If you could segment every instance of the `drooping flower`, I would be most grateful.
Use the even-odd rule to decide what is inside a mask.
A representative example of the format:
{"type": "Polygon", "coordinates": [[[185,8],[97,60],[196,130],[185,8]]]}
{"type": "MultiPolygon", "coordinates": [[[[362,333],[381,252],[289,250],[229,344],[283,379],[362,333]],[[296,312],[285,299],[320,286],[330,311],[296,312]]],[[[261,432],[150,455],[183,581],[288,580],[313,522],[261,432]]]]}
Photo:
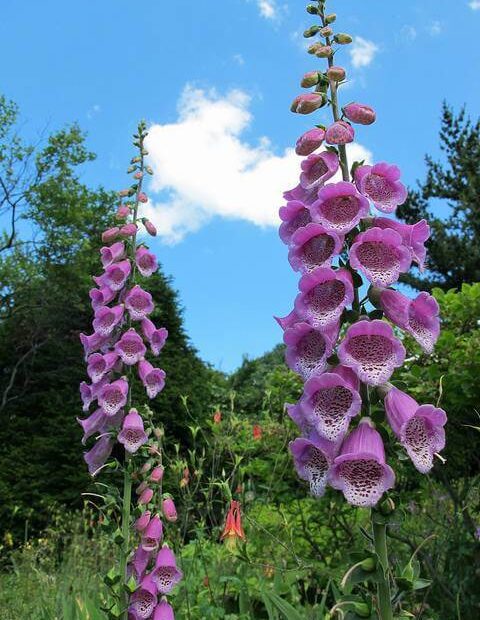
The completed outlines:
{"type": "Polygon", "coordinates": [[[369,125],[376,121],[376,114],[373,108],[369,106],[364,104],[354,103],[350,103],[343,108],[343,112],[346,118],[350,121],[354,123],[365,125],[369,125]]]}
{"type": "Polygon", "coordinates": [[[301,432],[303,436],[309,438],[312,433],[315,432],[314,424],[306,416],[304,411],[299,403],[293,404],[286,403],[285,407],[287,414],[290,418],[297,426],[301,432]]]}
{"type": "Polygon", "coordinates": [[[142,506],[143,505],[148,505],[151,501],[153,497],[154,493],[154,492],[151,488],[147,487],[140,493],[140,495],[138,501],[138,505],[142,506]]]}
{"type": "Polygon", "coordinates": [[[168,594],[178,582],[182,579],[183,575],[181,571],[177,568],[175,556],[174,554],[168,546],[164,545],[160,550],[157,556],[154,569],[151,574],[152,578],[158,589],[158,592],[162,594],[168,594]]]}
{"type": "Polygon", "coordinates": [[[336,453],[336,445],[318,436],[315,441],[307,438],[298,438],[289,443],[289,447],[293,457],[296,470],[300,478],[309,482],[311,494],[317,497],[321,497],[324,493],[328,481],[329,471],[336,453]]]}
{"type": "Polygon", "coordinates": [[[147,442],[148,438],[145,432],[143,421],[137,410],[132,408],[126,416],[123,422],[122,429],[118,435],[118,441],[124,445],[125,449],[128,452],[132,454],[136,452],[141,446],[147,442]]]}
{"type": "Polygon", "coordinates": [[[291,243],[288,256],[289,263],[295,271],[310,272],[319,267],[330,266],[334,256],[338,255],[341,251],[343,243],[343,236],[339,236],[335,231],[328,230],[321,225],[313,222],[303,227],[299,228],[291,237],[291,243]]]}
{"type": "Polygon", "coordinates": [[[321,128],[316,127],[309,130],[302,135],[297,141],[295,151],[297,155],[304,156],[308,156],[320,147],[324,140],[325,136],[325,130],[321,128]]]}
{"type": "Polygon", "coordinates": [[[333,348],[333,342],[338,332],[338,326],[332,327],[330,331],[316,329],[306,322],[300,321],[285,330],[283,338],[286,348],[286,363],[293,370],[301,375],[306,381],[312,374],[322,372],[326,368],[327,358],[331,355],[333,348]]]}
{"type": "Polygon", "coordinates": [[[157,483],[159,482],[163,479],[164,471],[164,470],[162,466],[156,466],[152,471],[149,477],[149,481],[157,483]]]}
{"type": "Polygon", "coordinates": [[[162,600],[155,609],[153,616],[153,620],[175,620],[174,612],[172,607],[166,600],[162,600]]]}
{"type": "Polygon", "coordinates": [[[99,353],[92,353],[87,360],[87,374],[92,379],[92,383],[96,383],[105,377],[104,376],[114,368],[118,360],[118,354],[115,352],[108,352],[103,355],[99,353]]]}
{"type": "Polygon", "coordinates": [[[146,352],[146,348],[140,335],[136,332],[134,328],[130,328],[127,332],[123,333],[122,336],[115,346],[115,351],[120,357],[125,364],[131,366],[139,362],[144,356],[146,352]]]}
{"type": "Polygon", "coordinates": [[[311,205],[310,209],[312,220],[321,224],[325,228],[338,234],[345,234],[349,232],[359,223],[362,218],[367,216],[369,212],[369,207],[368,200],[360,194],[352,183],[341,181],[341,182],[329,184],[319,190],[318,199],[311,205]]]}
{"type": "Polygon", "coordinates": [[[143,246],[142,246],[137,249],[135,256],[136,264],[141,275],[145,277],[149,277],[157,270],[158,266],[157,260],[155,255],[149,251],[143,246]]]}
{"type": "Polygon", "coordinates": [[[145,510],[135,522],[134,526],[137,531],[142,532],[145,530],[150,522],[151,518],[151,513],[149,510],[145,510]]]}
{"type": "Polygon", "coordinates": [[[365,417],[361,419],[357,428],[350,432],[342,444],[339,456],[336,457],[331,471],[330,482],[332,487],[341,490],[349,503],[356,506],[374,506],[379,500],[385,491],[393,487],[395,480],[394,472],[386,462],[383,443],[380,435],[369,418],[365,417]]]}
{"type": "Polygon", "coordinates": [[[101,259],[102,264],[104,268],[120,260],[124,257],[125,251],[125,243],[121,241],[114,243],[108,247],[103,247],[100,249],[101,259]]]}
{"type": "Polygon", "coordinates": [[[293,234],[299,229],[307,225],[311,220],[310,212],[303,202],[298,200],[288,201],[286,206],[281,207],[279,211],[279,215],[282,221],[279,230],[279,234],[282,241],[286,244],[290,244],[293,234]]]}
{"type": "Polygon", "coordinates": [[[87,439],[101,430],[106,419],[106,416],[102,408],[97,408],[90,416],[85,419],[77,418],[77,421],[81,426],[83,430],[82,444],[85,445],[87,439]]]}
{"type": "Polygon", "coordinates": [[[109,433],[101,436],[90,450],[84,453],[84,459],[88,467],[89,473],[94,477],[98,471],[105,463],[112,451],[114,443],[113,437],[109,433]]]}
{"type": "Polygon", "coordinates": [[[425,352],[431,353],[438,338],[440,331],[439,306],[437,302],[433,296],[426,292],[419,293],[415,299],[409,298],[397,291],[389,289],[379,291],[380,304],[387,318],[410,334],[418,342],[425,352]]]}
{"type": "Polygon", "coordinates": [[[395,337],[392,329],[389,324],[381,320],[360,320],[349,327],[338,349],[338,354],[341,364],[352,368],[360,380],[370,385],[379,385],[389,380],[395,368],[400,367],[405,359],[405,349],[399,340],[395,337]]]}
{"type": "Polygon", "coordinates": [[[159,591],[151,573],[143,578],[138,589],[133,593],[130,599],[129,611],[132,611],[139,619],[144,620],[150,618],[157,604],[158,600],[157,595],[159,591]]]}
{"type": "Polygon", "coordinates": [[[384,399],[385,409],[388,421],[394,433],[407,452],[417,470],[423,473],[428,473],[433,466],[433,456],[445,447],[445,432],[443,428],[447,421],[447,417],[445,411],[430,404],[420,406],[412,397],[393,386],[389,386],[388,392],[384,399]]]}
{"type": "Polygon", "coordinates": [[[375,227],[357,235],[350,249],[349,257],[351,266],[362,271],[374,285],[386,287],[396,282],[400,274],[408,271],[411,265],[412,258],[409,249],[403,245],[401,236],[395,231],[391,229],[381,229],[375,227]]]}
{"type": "Polygon", "coordinates": [[[173,498],[167,495],[163,500],[162,505],[163,512],[166,520],[170,522],[175,522],[178,516],[175,504],[173,498]]]}
{"type": "Polygon", "coordinates": [[[328,144],[335,145],[344,145],[352,142],[355,136],[355,132],[352,126],[348,123],[340,120],[335,122],[327,128],[325,136],[325,140],[328,144]]]}
{"type": "Polygon", "coordinates": [[[104,377],[99,381],[90,385],[85,382],[81,382],[80,387],[80,395],[82,400],[83,406],[83,411],[88,411],[91,403],[98,399],[99,394],[104,387],[109,381],[108,377],[104,377]]]}
{"type": "Polygon", "coordinates": [[[113,291],[118,291],[123,288],[131,272],[131,262],[126,258],[125,260],[110,265],[105,269],[104,280],[101,285],[108,285],[113,291]]]}
{"type": "Polygon", "coordinates": [[[301,321],[301,320],[294,308],[289,314],[284,317],[273,317],[276,321],[284,331],[289,328],[294,326],[297,323],[301,321]]]}
{"type": "Polygon", "coordinates": [[[231,500],[229,510],[227,514],[224,528],[220,540],[224,541],[226,545],[229,549],[234,549],[239,539],[241,540],[245,540],[245,535],[241,521],[241,512],[240,503],[235,500],[231,500]]]}
{"type": "Polygon", "coordinates": [[[312,154],[302,161],[301,166],[302,172],[300,176],[300,185],[306,190],[310,190],[323,186],[328,179],[335,175],[339,167],[339,160],[337,154],[331,151],[325,151],[318,154],[312,154]]]}
{"type": "Polygon", "coordinates": [[[140,321],[147,317],[154,309],[154,305],[152,295],[148,292],[142,289],[139,285],[135,285],[127,294],[125,298],[125,306],[129,313],[132,320],[138,320],[140,321]]]}
{"type": "Polygon", "coordinates": [[[162,539],[163,533],[163,526],[159,516],[157,515],[151,518],[147,526],[142,535],[141,545],[144,550],[152,552],[157,550],[162,539]]]}
{"type": "Polygon", "coordinates": [[[95,316],[93,322],[93,327],[96,333],[102,336],[109,336],[122,320],[124,312],[124,306],[121,304],[111,307],[101,306],[95,310],[95,316]]]}
{"type": "Polygon", "coordinates": [[[116,291],[107,286],[102,286],[100,289],[94,288],[89,291],[89,295],[92,303],[92,308],[95,310],[97,307],[105,305],[109,303],[114,299],[116,295],[116,291]]]}
{"type": "Polygon", "coordinates": [[[80,340],[84,349],[86,359],[92,353],[101,349],[109,342],[109,338],[95,332],[90,335],[83,334],[85,333],[80,333],[80,340]]]}
{"type": "Polygon", "coordinates": [[[310,206],[317,198],[317,193],[318,189],[315,187],[309,190],[304,189],[300,183],[293,188],[284,192],[283,193],[283,197],[287,202],[294,201],[299,201],[306,207],[310,206]]]}
{"type": "Polygon", "coordinates": [[[158,356],[166,341],[168,337],[168,331],[165,327],[156,328],[153,322],[148,318],[143,319],[141,324],[142,332],[145,338],[149,341],[152,352],[155,356],[158,356]]]}
{"type": "Polygon", "coordinates": [[[360,192],[372,201],[375,207],[379,210],[386,213],[391,213],[395,211],[396,207],[404,203],[407,197],[407,191],[404,185],[399,181],[401,174],[400,169],[396,166],[382,162],[373,166],[367,165],[359,166],[355,171],[355,182],[360,192]]]}
{"type": "Polygon", "coordinates": [[[348,270],[344,269],[334,270],[328,267],[320,267],[310,273],[302,275],[299,285],[300,292],[295,301],[295,309],[299,317],[315,327],[324,328],[337,323],[346,305],[350,304],[353,300],[354,293],[352,279],[348,270]]]}
{"type": "Polygon", "coordinates": [[[121,378],[102,387],[98,397],[98,403],[108,417],[116,414],[120,409],[124,407],[127,401],[128,389],[129,387],[128,382],[125,378],[121,378]]]}
{"type": "Polygon", "coordinates": [[[373,226],[384,229],[389,228],[393,229],[401,235],[403,244],[411,251],[412,258],[418,265],[421,271],[424,270],[426,255],[425,243],[428,239],[430,235],[430,228],[425,218],[416,223],[409,225],[390,218],[375,217],[373,221],[373,226]]]}
{"type": "Polygon", "coordinates": [[[141,583],[140,582],[144,576],[151,557],[151,553],[144,550],[140,544],[135,551],[133,556],[127,567],[127,572],[129,576],[134,576],[137,583],[141,583]]]}
{"type": "Polygon", "coordinates": [[[154,224],[149,220],[145,218],[143,218],[143,223],[147,232],[152,236],[156,236],[157,234],[157,230],[154,224]]]}
{"type": "Polygon", "coordinates": [[[321,375],[313,376],[305,383],[304,391],[300,401],[301,408],[306,418],[310,421],[321,436],[330,441],[336,441],[345,435],[352,418],[359,414],[361,407],[361,398],[359,392],[359,384],[358,379],[351,369],[344,367],[338,367],[321,375]]]}
{"type": "Polygon", "coordinates": [[[151,399],[155,398],[164,387],[166,374],[162,369],[155,368],[146,360],[140,360],[138,367],[138,372],[141,380],[146,389],[147,394],[151,399]]]}

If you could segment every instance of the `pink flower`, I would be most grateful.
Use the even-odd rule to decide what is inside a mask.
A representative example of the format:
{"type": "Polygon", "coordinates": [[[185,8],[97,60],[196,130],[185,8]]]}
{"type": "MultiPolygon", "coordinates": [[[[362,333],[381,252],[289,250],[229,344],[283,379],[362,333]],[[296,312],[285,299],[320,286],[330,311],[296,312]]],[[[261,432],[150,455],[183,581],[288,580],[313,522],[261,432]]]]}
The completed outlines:
{"type": "Polygon", "coordinates": [[[304,189],[309,190],[323,186],[326,181],[335,175],[339,167],[339,160],[337,154],[330,151],[325,151],[318,154],[312,154],[302,161],[301,166],[302,172],[300,176],[300,183],[304,189]]]}
{"type": "Polygon", "coordinates": [[[311,494],[319,498],[324,494],[328,479],[329,471],[335,457],[336,451],[336,445],[320,437],[314,439],[298,438],[288,444],[293,457],[296,470],[300,478],[309,482],[311,494]]]}
{"type": "Polygon", "coordinates": [[[116,292],[107,286],[103,286],[99,289],[94,288],[89,291],[89,296],[91,300],[92,304],[92,308],[95,309],[100,306],[106,305],[115,298],[116,292]]]}
{"type": "Polygon", "coordinates": [[[142,289],[139,285],[135,285],[131,290],[129,290],[125,298],[125,306],[129,313],[132,320],[140,321],[147,317],[154,309],[153,299],[151,294],[142,289]]]}
{"type": "Polygon", "coordinates": [[[109,336],[115,328],[119,325],[123,317],[124,310],[123,304],[111,307],[103,306],[98,307],[95,311],[95,317],[93,321],[93,327],[96,333],[100,334],[102,336],[109,336]]]}
{"type": "Polygon", "coordinates": [[[307,225],[311,220],[310,211],[304,204],[304,203],[294,199],[293,201],[287,202],[287,205],[280,208],[279,215],[282,222],[279,229],[279,234],[282,241],[288,245],[290,242],[293,234],[299,229],[307,225]]]}
{"type": "Polygon", "coordinates": [[[161,369],[155,368],[146,360],[140,360],[138,368],[139,376],[146,389],[147,395],[152,399],[156,397],[160,391],[162,391],[165,385],[165,381],[166,373],[161,369]]]}
{"type": "Polygon", "coordinates": [[[102,387],[98,399],[98,403],[107,416],[114,416],[120,409],[124,407],[127,401],[128,389],[128,383],[126,379],[121,378],[102,387]]]}
{"type": "Polygon", "coordinates": [[[350,249],[349,257],[351,266],[362,271],[365,275],[374,285],[386,287],[396,282],[400,274],[408,271],[411,265],[411,252],[403,245],[401,236],[392,229],[382,229],[374,227],[369,229],[365,232],[357,235],[350,249]]]}
{"type": "Polygon", "coordinates": [[[379,500],[385,491],[393,487],[395,480],[395,475],[391,467],[386,464],[384,447],[380,434],[376,431],[370,418],[362,418],[357,428],[350,433],[342,444],[340,455],[336,457],[331,472],[330,483],[332,487],[341,490],[349,503],[355,506],[374,506],[379,500]]]}
{"type": "Polygon", "coordinates": [[[102,242],[107,243],[111,242],[112,241],[119,235],[120,229],[117,227],[113,227],[109,229],[108,229],[102,233],[102,242]]]}
{"type": "Polygon", "coordinates": [[[404,185],[399,181],[401,174],[400,169],[396,166],[382,162],[374,165],[375,166],[366,165],[358,167],[355,172],[355,182],[359,191],[373,202],[374,206],[379,210],[386,213],[390,213],[394,212],[397,206],[403,204],[407,197],[407,191],[404,185]]]}
{"type": "Polygon", "coordinates": [[[155,356],[158,356],[166,341],[168,337],[168,330],[163,327],[157,329],[152,321],[148,318],[144,318],[141,324],[142,332],[145,338],[149,341],[152,352],[155,356]]]}
{"type": "Polygon", "coordinates": [[[300,319],[306,321],[314,327],[323,328],[337,324],[345,307],[353,302],[354,292],[351,274],[345,269],[334,270],[328,267],[319,267],[310,273],[302,275],[299,285],[300,292],[295,301],[295,310],[300,319]]]}
{"type": "Polygon", "coordinates": [[[368,200],[360,194],[352,183],[342,181],[341,182],[329,184],[318,191],[318,200],[313,203],[310,208],[311,216],[314,221],[319,223],[327,229],[340,234],[345,234],[352,230],[369,212],[369,207],[368,200]]]}
{"type": "Polygon", "coordinates": [[[152,482],[158,483],[159,482],[163,479],[164,471],[163,467],[159,466],[156,466],[152,471],[150,475],[149,480],[152,482]]]}
{"type": "Polygon", "coordinates": [[[154,254],[148,251],[145,247],[141,246],[136,251],[135,260],[136,258],[136,264],[142,276],[146,277],[150,276],[157,270],[158,266],[157,260],[154,254]]]}
{"type": "Polygon", "coordinates": [[[127,223],[129,224],[126,224],[120,228],[120,235],[124,237],[131,237],[135,236],[138,230],[138,228],[136,224],[132,223],[127,223]]]}
{"type": "Polygon", "coordinates": [[[163,535],[163,526],[161,521],[158,515],[156,515],[149,521],[148,525],[143,533],[141,545],[144,550],[152,552],[157,550],[162,539],[163,535]]]}
{"type": "Polygon", "coordinates": [[[144,356],[146,352],[146,348],[141,337],[135,330],[134,328],[130,328],[127,332],[123,333],[121,338],[115,345],[115,351],[120,357],[125,364],[131,366],[139,362],[144,356]]]}
{"type": "Polygon", "coordinates": [[[152,578],[161,594],[168,594],[178,582],[182,579],[183,575],[181,571],[177,568],[175,556],[168,546],[164,545],[157,555],[154,569],[152,572],[152,578]]]}
{"type": "Polygon", "coordinates": [[[365,125],[369,125],[376,121],[376,114],[374,110],[369,106],[364,104],[354,103],[350,103],[343,108],[343,112],[346,118],[350,121],[354,123],[365,125]]]}
{"type": "Polygon", "coordinates": [[[175,620],[173,608],[171,606],[166,600],[161,600],[155,609],[153,616],[153,620],[175,620]]]}
{"type": "Polygon", "coordinates": [[[360,380],[370,385],[379,385],[389,380],[395,368],[400,367],[405,359],[405,348],[395,336],[389,324],[381,320],[361,320],[349,327],[343,340],[338,349],[338,356],[341,364],[352,368],[360,380]]]}
{"type": "Polygon", "coordinates": [[[138,500],[138,505],[148,505],[151,501],[153,497],[154,493],[152,489],[148,487],[142,491],[138,500]]]}
{"type": "Polygon", "coordinates": [[[104,268],[119,260],[123,258],[125,253],[125,246],[124,242],[120,241],[115,243],[114,243],[109,247],[103,247],[100,249],[101,259],[102,264],[104,268]]]}
{"type": "Polygon", "coordinates": [[[134,614],[134,618],[141,620],[145,620],[150,618],[157,604],[158,600],[157,594],[158,590],[157,586],[154,582],[151,575],[148,575],[143,578],[138,589],[134,592],[130,598],[129,613],[134,614]]]}
{"type": "Polygon", "coordinates": [[[138,201],[142,203],[144,203],[148,202],[148,198],[146,194],[142,192],[138,194],[138,201]]]}
{"type": "Polygon", "coordinates": [[[140,447],[147,442],[148,439],[144,429],[143,421],[137,410],[132,408],[124,419],[122,429],[118,435],[118,441],[124,445],[125,449],[131,454],[137,452],[140,447]]]}
{"type": "Polygon", "coordinates": [[[148,525],[150,521],[151,516],[151,512],[147,509],[135,522],[134,526],[137,531],[142,532],[145,530],[148,525]]]}
{"type": "Polygon", "coordinates": [[[302,376],[305,380],[316,373],[321,373],[326,367],[327,359],[331,354],[333,350],[333,344],[336,339],[338,332],[338,326],[334,326],[328,330],[319,331],[307,323],[301,321],[286,329],[284,333],[283,339],[286,346],[286,363],[293,370],[302,376]]]}
{"type": "Polygon", "coordinates": [[[297,113],[304,114],[308,114],[313,112],[318,109],[324,105],[326,100],[323,94],[313,93],[309,93],[307,94],[302,94],[296,97],[292,103],[290,108],[292,112],[297,113]]]}
{"type": "Polygon", "coordinates": [[[155,226],[151,221],[146,218],[143,218],[142,220],[146,230],[151,236],[156,236],[157,234],[157,230],[155,226]]]}
{"type": "Polygon", "coordinates": [[[111,290],[118,291],[123,288],[131,272],[131,266],[130,261],[127,259],[122,261],[111,264],[105,269],[104,280],[106,280],[100,284],[103,285],[109,286],[111,290]]]}
{"type": "Polygon", "coordinates": [[[423,473],[428,473],[433,466],[433,456],[445,447],[445,432],[443,428],[447,421],[447,417],[444,411],[431,405],[425,405],[419,406],[417,402],[407,394],[391,386],[385,398],[385,409],[390,426],[408,454],[417,470],[423,473]]]}
{"type": "Polygon", "coordinates": [[[177,513],[174,501],[171,497],[165,497],[162,502],[163,512],[165,517],[167,521],[171,522],[175,522],[177,519],[177,513]]]}
{"type": "Polygon", "coordinates": [[[417,262],[421,271],[423,271],[426,257],[426,249],[424,244],[428,239],[430,235],[430,228],[426,220],[423,219],[416,223],[411,225],[403,223],[390,218],[375,217],[373,221],[373,226],[384,229],[389,228],[393,229],[401,235],[403,243],[411,252],[413,260],[417,262]]]}
{"type": "Polygon", "coordinates": [[[118,354],[114,352],[108,352],[103,355],[99,353],[92,353],[87,360],[87,373],[91,379],[92,383],[96,383],[105,377],[105,375],[115,367],[118,359],[118,354]]]}
{"type": "Polygon", "coordinates": [[[306,132],[298,138],[296,145],[295,151],[297,155],[304,156],[309,155],[319,148],[323,142],[325,138],[325,130],[321,128],[315,127],[306,132]]]}
{"type": "Polygon", "coordinates": [[[350,143],[354,140],[355,132],[352,126],[348,123],[340,120],[335,122],[326,129],[325,139],[328,144],[337,145],[342,145],[350,143]]]}
{"type": "Polygon", "coordinates": [[[303,227],[299,228],[291,237],[291,243],[288,256],[290,264],[294,270],[308,273],[319,267],[330,266],[333,258],[341,253],[344,238],[333,231],[329,231],[321,225],[316,223],[310,223],[303,227]]]}
{"type": "Polygon", "coordinates": [[[390,289],[386,289],[379,292],[381,306],[387,318],[410,334],[418,342],[425,352],[431,353],[438,338],[440,331],[439,308],[437,301],[431,295],[426,292],[422,292],[414,299],[409,298],[398,292],[390,289]]]}
{"type": "Polygon", "coordinates": [[[130,214],[130,209],[127,205],[121,204],[120,204],[117,209],[116,216],[117,219],[123,219],[127,218],[130,214]]]}

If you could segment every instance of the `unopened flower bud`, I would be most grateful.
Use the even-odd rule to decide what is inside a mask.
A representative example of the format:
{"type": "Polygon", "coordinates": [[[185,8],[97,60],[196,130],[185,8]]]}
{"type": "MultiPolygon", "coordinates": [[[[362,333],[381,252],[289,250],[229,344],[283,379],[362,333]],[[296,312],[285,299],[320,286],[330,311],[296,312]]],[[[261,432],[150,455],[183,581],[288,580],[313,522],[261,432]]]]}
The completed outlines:
{"type": "Polygon", "coordinates": [[[323,37],[330,37],[333,33],[332,27],[326,26],[319,30],[319,34],[323,37]]]}
{"type": "Polygon", "coordinates": [[[135,235],[138,229],[137,225],[133,223],[128,223],[130,224],[126,224],[120,228],[120,236],[125,237],[130,237],[135,235]]]}
{"type": "Polygon", "coordinates": [[[163,501],[163,512],[165,517],[167,521],[171,522],[175,522],[177,519],[177,513],[175,505],[173,499],[170,497],[166,497],[163,501]]]}
{"type": "Polygon", "coordinates": [[[120,231],[119,227],[114,227],[107,230],[102,233],[102,240],[104,243],[108,243],[112,241],[119,235],[120,231]]]}
{"type": "Polygon", "coordinates": [[[154,173],[152,168],[150,167],[152,166],[146,166],[146,168],[145,169],[148,174],[153,175],[154,173]]]}
{"type": "Polygon", "coordinates": [[[325,130],[320,128],[315,127],[311,129],[306,132],[298,139],[296,144],[295,151],[298,155],[303,156],[307,156],[314,152],[318,148],[320,147],[325,137],[325,130]]]}
{"type": "Polygon", "coordinates": [[[128,189],[123,189],[118,192],[118,196],[123,197],[129,196],[130,194],[130,190],[128,189]]]}
{"type": "Polygon", "coordinates": [[[141,495],[143,492],[147,487],[148,486],[146,482],[142,482],[136,489],[135,491],[137,495],[141,495]]]}
{"type": "Polygon", "coordinates": [[[373,557],[369,557],[362,561],[360,567],[361,565],[362,570],[366,571],[367,572],[372,572],[374,571],[376,567],[376,563],[373,557]]]}
{"type": "Polygon", "coordinates": [[[146,218],[143,218],[142,221],[148,233],[152,236],[156,236],[157,234],[157,230],[155,226],[151,221],[146,218]]]}
{"type": "Polygon", "coordinates": [[[147,463],[144,463],[140,470],[140,473],[143,475],[149,472],[152,466],[153,465],[149,462],[145,462],[147,463]]]}
{"type": "Polygon", "coordinates": [[[118,206],[116,214],[116,218],[119,219],[124,219],[129,216],[130,212],[130,210],[128,206],[122,204],[118,206]]]}
{"type": "Polygon", "coordinates": [[[333,52],[333,50],[331,46],[323,45],[325,46],[319,46],[317,50],[314,52],[316,57],[321,58],[328,58],[332,56],[333,52]]]}
{"type": "Polygon", "coordinates": [[[136,520],[134,526],[136,530],[140,532],[144,530],[145,530],[149,523],[150,522],[151,512],[147,510],[136,520]]]}
{"type": "Polygon", "coordinates": [[[164,432],[163,428],[157,427],[155,427],[154,430],[154,434],[157,439],[160,439],[164,437],[164,432]]]}
{"type": "Polygon", "coordinates": [[[343,44],[348,44],[352,43],[353,39],[351,35],[344,33],[339,33],[335,35],[334,36],[334,41],[338,44],[345,45],[343,44]]]}
{"type": "Polygon", "coordinates": [[[154,493],[152,489],[148,488],[146,488],[140,496],[138,500],[138,504],[141,505],[147,505],[152,500],[153,496],[154,493]]]}
{"type": "Polygon", "coordinates": [[[319,72],[317,71],[311,71],[306,73],[305,73],[301,81],[301,86],[305,88],[309,88],[314,86],[318,83],[319,79],[319,72]]]}
{"type": "Polygon", "coordinates": [[[337,121],[327,128],[325,136],[325,139],[328,144],[337,145],[343,145],[352,142],[354,138],[355,133],[353,127],[344,121],[337,121]]]}
{"type": "Polygon", "coordinates": [[[132,164],[141,162],[141,158],[140,156],[136,156],[132,158],[131,161],[132,164]]]}
{"type": "Polygon", "coordinates": [[[164,471],[163,467],[160,466],[156,466],[152,471],[152,472],[149,477],[150,481],[157,483],[161,481],[163,479],[164,471]]]}
{"type": "Polygon", "coordinates": [[[332,13],[333,14],[326,15],[324,19],[326,24],[330,24],[335,22],[336,20],[336,14],[332,13]]]}
{"type": "Polygon", "coordinates": [[[138,201],[142,203],[144,203],[148,202],[148,198],[146,194],[142,192],[138,194],[138,201]]]}
{"type": "Polygon", "coordinates": [[[306,7],[306,11],[310,14],[318,14],[318,8],[315,6],[310,4],[306,7]]]}
{"type": "Polygon", "coordinates": [[[370,106],[362,104],[356,103],[351,103],[343,108],[343,112],[346,118],[352,122],[359,124],[365,125],[369,125],[376,121],[376,114],[374,110],[370,106]]]}
{"type": "Polygon", "coordinates": [[[303,35],[305,38],[309,38],[316,35],[319,31],[320,30],[320,26],[316,25],[313,26],[304,31],[303,35]]]}
{"type": "Polygon", "coordinates": [[[322,107],[326,102],[326,96],[322,93],[310,93],[308,94],[303,94],[296,97],[292,103],[291,107],[291,111],[297,113],[304,114],[308,114],[322,107]]]}
{"type": "Polygon", "coordinates": [[[143,177],[143,173],[140,171],[139,171],[135,173],[134,176],[135,179],[141,179],[143,177]]]}
{"type": "Polygon", "coordinates": [[[337,82],[339,82],[345,79],[346,74],[345,70],[341,67],[337,66],[331,66],[327,71],[327,75],[330,80],[337,82]]]}

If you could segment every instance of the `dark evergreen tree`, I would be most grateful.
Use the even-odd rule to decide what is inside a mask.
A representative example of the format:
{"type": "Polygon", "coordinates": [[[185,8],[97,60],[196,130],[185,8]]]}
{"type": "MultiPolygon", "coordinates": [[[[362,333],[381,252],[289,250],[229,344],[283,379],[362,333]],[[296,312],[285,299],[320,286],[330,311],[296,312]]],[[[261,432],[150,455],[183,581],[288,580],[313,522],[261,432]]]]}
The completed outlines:
{"type": "Polygon", "coordinates": [[[463,283],[480,282],[480,119],[473,123],[468,117],[464,108],[457,114],[445,103],[443,107],[440,135],[440,148],[444,155],[444,162],[435,161],[431,156],[426,156],[427,175],[426,180],[418,185],[418,189],[410,192],[408,200],[397,211],[399,217],[412,224],[422,218],[427,218],[431,229],[431,237],[428,243],[428,271],[423,274],[405,275],[402,280],[419,289],[430,290],[436,286],[446,289],[455,288],[459,289],[463,283]],[[448,206],[448,213],[445,218],[438,215],[439,206],[448,206]]]}

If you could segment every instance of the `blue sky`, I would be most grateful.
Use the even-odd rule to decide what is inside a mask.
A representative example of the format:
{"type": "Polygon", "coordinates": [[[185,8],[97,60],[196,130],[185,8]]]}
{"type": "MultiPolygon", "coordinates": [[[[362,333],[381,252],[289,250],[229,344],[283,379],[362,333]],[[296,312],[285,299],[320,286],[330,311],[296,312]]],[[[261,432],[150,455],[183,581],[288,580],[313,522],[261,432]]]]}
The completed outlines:
{"type": "MultiPolygon", "coordinates": [[[[125,182],[124,171],[130,157],[130,136],[138,119],[145,118],[152,126],[150,150],[156,173],[149,210],[163,234],[152,244],[166,272],[172,275],[184,306],[187,331],[204,359],[227,372],[239,365],[244,354],[257,357],[282,339],[272,314],[285,315],[291,308],[298,278],[290,269],[275,227],[281,192],[292,184],[299,163],[290,150],[297,136],[312,125],[312,117],[293,116],[288,107],[299,90],[300,75],[322,63],[307,55],[301,32],[313,22],[299,0],[205,0],[194,3],[157,1],[85,0],[66,3],[59,0],[10,0],[3,8],[0,26],[1,91],[20,105],[24,132],[31,136],[76,120],[88,133],[88,144],[99,156],[83,175],[86,182],[119,189],[125,182]]],[[[343,103],[355,100],[375,106],[379,120],[374,126],[357,130],[358,153],[400,165],[408,185],[424,175],[423,153],[438,155],[438,121],[443,98],[456,108],[465,103],[473,117],[479,114],[480,93],[478,89],[480,0],[406,0],[402,2],[331,0],[328,9],[338,13],[338,29],[356,36],[354,47],[342,49],[335,62],[346,66],[350,82],[341,95],[343,103]]],[[[322,111],[316,122],[328,121],[322,111]]]]}

